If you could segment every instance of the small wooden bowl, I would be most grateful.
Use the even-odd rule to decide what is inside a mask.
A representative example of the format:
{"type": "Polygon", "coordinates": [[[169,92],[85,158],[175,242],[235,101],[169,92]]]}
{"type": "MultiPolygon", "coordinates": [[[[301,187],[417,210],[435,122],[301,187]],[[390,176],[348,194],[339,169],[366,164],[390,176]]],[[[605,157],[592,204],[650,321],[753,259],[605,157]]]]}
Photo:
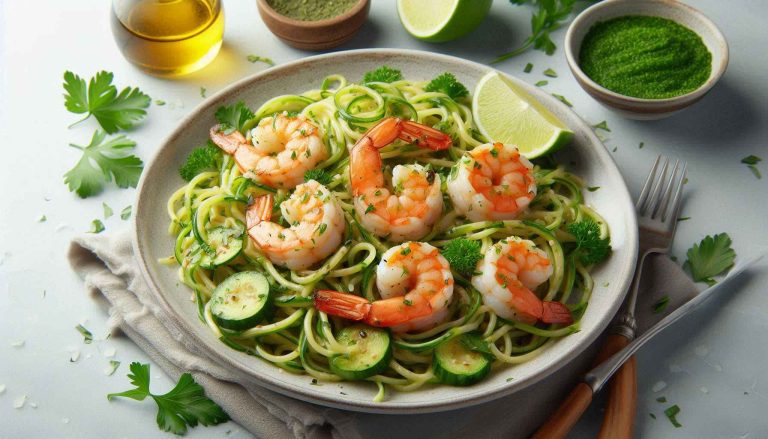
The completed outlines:
{"type": "Polygon", "coordinates": [[[263,20],[272,33],[288,44],[299,49],[318,51],[336,47],[350,40],[366,20],[370,9],[370,0],[361,0],[348,11],[338,16],[327,19],[314,21],[303,21],[290,18],[280,14],[269,5],[266,0],[257,0],[257,7],[263,20]]]}
{"type": "Polygon", "coordinates": [[[581,87],[601,104],[627,118],[639,120],[654,120],[669,116],[695,103],[705,96],[725,72],[729,58],[728,44],[725,38],[713,22],[696,9],[674,0],[612,0],[598,3],[584,10],[570,25],[565,38],[565,53],[570,70],[581,87]],[[579,53],[581,44],[586,34],[592,26],[598,22],[629,15],[638,15],[655,16],[670,19],[690,29],[700,36],[712,55],[711,76],[697,89],[685,94],[665,99],[645,99],[626,96],[607,89],[596,83],[583,72],[579,65],[579,53]]]}

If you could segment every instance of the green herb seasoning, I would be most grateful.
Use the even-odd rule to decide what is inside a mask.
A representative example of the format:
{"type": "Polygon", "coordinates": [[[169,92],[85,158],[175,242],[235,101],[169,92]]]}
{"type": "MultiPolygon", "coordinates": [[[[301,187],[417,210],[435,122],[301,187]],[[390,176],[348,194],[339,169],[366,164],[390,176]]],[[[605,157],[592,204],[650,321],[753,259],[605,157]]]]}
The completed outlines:
{"type": "Polygon", "coordinates": [[[350,10],[350,9],[361,0],[266,0],[270,7],[280,14],[297,20],[306,21],[314,21],[333,18],[342,14],[350,10]]]}
{"type": "Polygon", "coordinates": [[[691,30],[669,19],[647,16],[626,16],[598,23],[589,30],[583,41],[580,52],[580,65],[585,74],[605,88],[627,96],[649,99],[664,99],[682,95],[695,90],[709,78],[711,71],[711,54],[699,36],[691,30]]]}

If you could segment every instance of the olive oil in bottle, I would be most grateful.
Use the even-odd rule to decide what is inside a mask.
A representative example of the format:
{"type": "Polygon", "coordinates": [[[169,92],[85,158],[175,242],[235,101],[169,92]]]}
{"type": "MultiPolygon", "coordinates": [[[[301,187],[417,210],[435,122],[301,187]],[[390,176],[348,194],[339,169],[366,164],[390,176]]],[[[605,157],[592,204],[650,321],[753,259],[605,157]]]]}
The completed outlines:
{"type": "Polygon", "coordinates": [[[111,27],[118,46],[127,60],[149,73],[161,76],[172,76],[186,74],[202,68],[214,59],[221,47],[224,27],[224,19],[220,0],[113,0],[111,27]]]}

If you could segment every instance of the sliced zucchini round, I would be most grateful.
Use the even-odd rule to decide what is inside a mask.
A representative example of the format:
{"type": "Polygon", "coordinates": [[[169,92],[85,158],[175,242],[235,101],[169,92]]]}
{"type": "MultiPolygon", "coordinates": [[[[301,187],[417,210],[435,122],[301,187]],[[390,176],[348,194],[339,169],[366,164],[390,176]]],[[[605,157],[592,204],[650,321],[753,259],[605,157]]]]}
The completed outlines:
{"type": "Polygon", "coordinates": [[[211,312],[216,323],[223,328],[234,330],[243,330],[254,326],[270,313],[272,304],[268,280],[261,273],[253,271],[245,271],[230,276],[215,288],[211,298],[211,312]]]}
{"type": "Polygon", "coordinates": [[[240,254],[244,246],[244,228],[236,227],[225,227],[221,226],[209,230],[206,250],[202,256],[200,264],[202,268],[211,269],[229,262],[240,254]]]}
{"type": "Polygon", "coordinates": [[[464,342],[466,336],[462,335],[454,338],[442,343],[435,349],[434,354],[433,370],[437,378],[443,383],[455,386],[466,386],[471,385],[480,381],[489,373],[491,366],[491,362],[485,353],[469,349],[464,342]]]}
{"type": "Polygon", "coordinates": [[[333,356],[329,362],[331,371],[341,377],[348,380],[361,380],[380,373],[386,370],[392,355],[391,338],[387,330],[375,328],[360,324],[356,324],[342,329],[336,336],[338,343],[352,348],[351,353],[333,356]]]}

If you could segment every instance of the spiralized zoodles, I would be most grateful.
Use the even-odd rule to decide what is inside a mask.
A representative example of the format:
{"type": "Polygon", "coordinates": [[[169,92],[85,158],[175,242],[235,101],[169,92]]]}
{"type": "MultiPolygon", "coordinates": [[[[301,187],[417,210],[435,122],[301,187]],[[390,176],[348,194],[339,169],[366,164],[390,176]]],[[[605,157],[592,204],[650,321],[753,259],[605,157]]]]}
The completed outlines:
{"type": "MultiPolygon", "coordinates": [[[[478,242],[483,255],[498,241],[512,235],[531,241],[547,255],[552,267],[552,276],[535,290],[542,300],[566,303],[574,318],[570,325],[520,322],[502,318],[489,307],[467,277],[454,272],[455,285],[445,321],[430,329],[404,333],[392,333],[392,355],[385,370],[365,379],[378,385],[377,401],[383,399],[385,386],[408,392],[437,381],[433,368],[435,348],[461,334],[474,333],[484,340],[494,365],[523,363],[538,355],[550,342],[577,331],[594,285],[587,265],[577,256],[575,238],[567,225],[590,219],[599,225],[600,239],[608,238],[607,226],[597,213],[584,204],[581,180],[547,159],[541,160],[533,168],[537,192],[527,209],[514,219],[470,222],[456,212],[445,188],[453,166],[470,150],[488,141],[476,131],[468,98],[453,99],[445,93],[425,90],[426,82],[403,80],[362,84],[350,83],[341,75],[333,75],[324,79],[321,88],[293,96],[281,96],[264,103],[242,130],[248,140],[259,119],[284,112],[301,114],[319,128],[319,135],[328,149],[327,158],[315,165],[332,177],[326,186],[343,210],[345,233],[340,247],[309,269],[289,270],[272,263],[245,232],[246,210],[255,197],[271,194],[277,205],[290,196],[291,189],[269,187],[246,178],[230,155],[222,155],[219,169],[200,172],[173,194],[166,204],[170,221],[169,233],[176,237],[175,256],[162,261],[170,265],[179,264],[179,280],[192,289],[201,319],[228,346],[258,357],[292,373],[307,374],[322,381],[338,381],[343,378],[330,370],[329,360],[350,351],[350,345],[339,340],[339,331],[353,322],[317,311],[312,300],[315,290],[332,290],[359,295],[372,301],[380,298],[374,281],[376,268],[384,252],[395,244],[364,229],[355,210],[349,176],[350,159],[349,150],[368,130],[383,118],[392,115],[436,128],[452,137],[453,143],[447,150],[434,151],[399,140],[381,149],[385,175],[390,176],[394,165],[418,163],[436,172],[442,180],[444,211],[427,236],[419,240],[441,249],[459,237],[478,242]],[[233,274],[245,271],[262,272],[269,280],[274,310],[266,319],[241,330],[223,329],[212,316],[210,299],[215,288],[233,274]],[[205,255],[205,245],[215,230],[237,230],[244,236],[242,252],[224,264],[217,264],[205,255]]],[[[271,221],[287,225],[279,208],[273,209],[271,221]]]]}

